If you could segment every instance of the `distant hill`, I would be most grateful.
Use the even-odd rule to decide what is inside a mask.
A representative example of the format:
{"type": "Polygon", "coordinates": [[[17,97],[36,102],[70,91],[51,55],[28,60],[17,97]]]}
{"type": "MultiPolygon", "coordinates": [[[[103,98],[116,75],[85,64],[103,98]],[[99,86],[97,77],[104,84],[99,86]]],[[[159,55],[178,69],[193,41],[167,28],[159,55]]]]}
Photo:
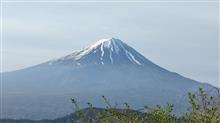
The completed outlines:
{"type": "MultiPolygon", "coordinates": [[[[67,115],[63,117],[54,119],[52,120],[36,120],[20,119],[0,119],[0,123],[72,123],[72,121],[77,120],[79,119],[78,115],[76,113],[72,113],[69,115],[67,115]]],[[[79,110],[85,114],[85,115],[89,117],[95,114],[92,112],[91,111],[89,108],[86,108],[82,110],[79,110]]],[[[99,112],[104,110],[106,109],[99,108],[95,108],[92,110],[96,110],[94,111],[99,112]]]]}

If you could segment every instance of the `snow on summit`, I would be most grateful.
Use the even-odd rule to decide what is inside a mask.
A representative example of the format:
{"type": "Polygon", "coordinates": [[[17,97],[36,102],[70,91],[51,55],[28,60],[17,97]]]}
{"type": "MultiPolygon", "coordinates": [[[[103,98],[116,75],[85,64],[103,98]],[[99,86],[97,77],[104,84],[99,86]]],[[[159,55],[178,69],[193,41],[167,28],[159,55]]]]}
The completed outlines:
{"type": "Polygon", "coordinates": [[[141,66],[144,66],[149,63],[152,63],[134,49],[123,42],[119,39],[113,38],[110,38],[106,39],[102,39],[97,41],[93,44],[87,47],[77,51],[73,52],[73,53],[55,60],[49,62],[49,64],[72,64],[77,66],[86,65],[120,65],[125,64],[123,65],[129,64],[141,66]]]}

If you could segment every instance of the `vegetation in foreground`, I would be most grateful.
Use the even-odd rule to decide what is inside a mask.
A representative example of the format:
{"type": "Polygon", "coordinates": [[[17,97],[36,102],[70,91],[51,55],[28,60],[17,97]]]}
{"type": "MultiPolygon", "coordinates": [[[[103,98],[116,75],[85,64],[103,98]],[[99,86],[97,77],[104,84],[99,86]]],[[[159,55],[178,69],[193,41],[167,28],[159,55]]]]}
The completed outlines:
{"type": "Polygon", "coordinates": [[[170,104],[169,104],[164,108],[160,107],[159,105],[154,108],[144,107],[145,110],[141,111],[142,112],[136,111],[131,109],[127,102],[125,105],[124,109],[118,109],[117,106],[118,105],[112,106],[107,98],[103,96],[104,101],[107,105],[105,109],[101,110],[97,110],[97,108],[94,108],[91,103],[88,103],[89,108],[87,109],[90,111],[84,111],[80,110],[80,109],[76,101],[77,100],[71,99],[77,111],[76,114],[77,114],[79,118],[78,120],[74,120],[73,123],[220,123],[220,96],[219,89],[215,89],[214,94],[212,94],[208,95],[202,88],[199,88],[198,93],[188,93],[189,105],[190,103],[189,111],[184,113],[183,116],[179,117],[173,113],[173,111],[174,105],[170,104]]]}
{"type": "Polygon", "coordinates": [[[184,113],[183,116],[179,117],[173,113],[174,105],[169,104],[164,108],[160,106],[153,107],[144,107],[142,111],[133,110],[127,103],[123,104],[126,106],[122,109],[118,109],[116,105],[112,106],[110,102],[107,98],[103,96],[103,99],[106,104],[106,108],[96,108],[90,103],[88,103],[88,108],[84,109],[81,109],[75,99],[71,99],[74,105],[76,112],[70,115],[52,120],[41,120],[37,121],[21,119],[20,120],[6,119],[0,119],[0,123],[220,123],[220,94],[219,89],[215,89],[211,94],[206,92],[200,87],[197,93],[188,93],[189,111],[184,113]]]}

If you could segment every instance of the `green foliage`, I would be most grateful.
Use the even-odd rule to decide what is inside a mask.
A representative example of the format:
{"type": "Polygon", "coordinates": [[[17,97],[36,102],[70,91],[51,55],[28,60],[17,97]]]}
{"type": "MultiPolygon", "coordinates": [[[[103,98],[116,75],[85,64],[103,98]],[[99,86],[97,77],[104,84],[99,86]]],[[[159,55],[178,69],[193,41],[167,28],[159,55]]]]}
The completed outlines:
{"type": "Polygon", "coordinates": [[[72,101],[74,105],[77,112],[76,112],[79,117],[79,119],[78,120],[74,120],[73,123],[220,123],[220,94],[218,89],[215,90],[217,90],[215,94],[210,94],[213,96],[210,96],[201,88],[200,87],[198,93],[189,93],[188,95],[190,107],[189,106],[189,111],[185,113],[182,117],[178,117],[173,113],[174,105],[168,103],[166,107],[164,108],[158,105],[157,106],[153,108],[146,107],[145,106],[143,111],[136,111],[131,109],[128,103],[125,103],[123,109],[118,109],[116,103],[113,107],[110,102],[106,97],[102,97],[106,105],[106,109],[100,109],[94,108],[92,104],[88,102],[88,110],[85,111],[81,110],[76,100],[72,99],[72,101]]]}
{"type": "Polygon", "coordinates": [[[208,94],[201,88],[199,88],[199,92],[198,94],[194,94],[190,93],[188,94],[190,106],[189,112],[184,114],[184,119],[186,122],[197,123],[220,123],[220,97],[219,90],[217,90],[217,94],[214,96],[208,96],[208,94]]]}
{"type": "Polygon", "coordinates": [[[161,108],[162,107],[158,105],[158,106],[151,111],[146,113],[147,115],[148,122],[159,123],[173,123],[177,122],[177,118],[176,116],[172,114],[173,108],[174,106],[170,104],[167,104],[167,107],[165,109],[161,108]]]}

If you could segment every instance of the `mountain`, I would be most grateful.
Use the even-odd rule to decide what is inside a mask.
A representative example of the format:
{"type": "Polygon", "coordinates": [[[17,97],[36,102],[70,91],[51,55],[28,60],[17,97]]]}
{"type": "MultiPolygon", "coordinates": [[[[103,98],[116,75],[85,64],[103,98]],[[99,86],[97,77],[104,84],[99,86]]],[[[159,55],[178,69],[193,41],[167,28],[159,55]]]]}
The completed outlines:
{"type": "Polygon", "coordinates": [[[134,49],[118,39],[111,38],[109,39],[102,39],[90,46],[63,57],[56,59],[31,67],[11,72],[2,73],[3,81],[3,108],[1,116],[3,118],[14,118],[37,119],[51,119],[63,116],[72,112],[72,106],[69,100],[73,97],[79,100],[82,107],[86,107],[88,101],[92,102],[95,106],[101,107],[105,106],[100,96],[104,95],[110,99],[113,103],[117,102],[122,105],[124,102],[128,102],[132,107],[137,109],[146,105],[152,106],[158,104],[162,105],[171,102],[175,104],[177,108],[174,110],[179,113],[186,110],[187,105],[186,101],[187,92],[196,90],[200,85],[210,89],[210,85],[201,83],[191,79],[182,76],[176,73],[167,70],[155,64],[139,53],[134,49]]]}

